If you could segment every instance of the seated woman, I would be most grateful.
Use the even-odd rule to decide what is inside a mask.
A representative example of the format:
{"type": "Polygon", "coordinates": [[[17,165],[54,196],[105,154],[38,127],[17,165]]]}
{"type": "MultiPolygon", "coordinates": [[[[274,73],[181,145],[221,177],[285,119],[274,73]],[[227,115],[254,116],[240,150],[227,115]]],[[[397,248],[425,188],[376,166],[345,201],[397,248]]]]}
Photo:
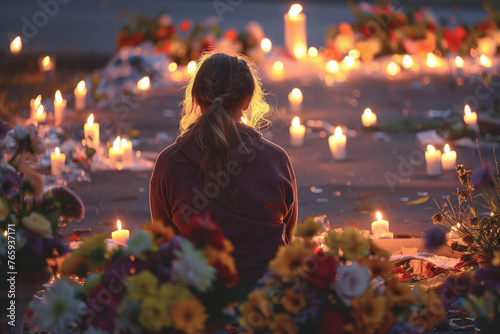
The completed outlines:
{"type": "Polygon", "coordinates": [[[288,155],[282,148],[263,138],[257,129],[266,122],[265,116],[269,110],[255,64],[249,59],[241,55],[232,56],[222,53],[207,53],[200,58],[197,69],[186,89],[180,124],[180,133],[176,141],[161,152],[156,161],[150,184],[150,201],[151,217],[173,227],[180,235],[192,215],[207,213],[217,222],[225,235],[233,243],[236,266],[242,283],[253,283],[263,275],[280,245],[288,245],[292,238],[297,221],[297,193],[295,175],[288,155]]]}

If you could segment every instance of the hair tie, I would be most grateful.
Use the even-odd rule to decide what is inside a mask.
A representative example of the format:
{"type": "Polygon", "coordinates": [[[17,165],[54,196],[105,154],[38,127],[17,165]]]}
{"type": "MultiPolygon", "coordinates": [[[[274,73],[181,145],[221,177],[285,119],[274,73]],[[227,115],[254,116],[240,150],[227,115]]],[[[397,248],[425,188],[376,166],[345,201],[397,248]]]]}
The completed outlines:
{"type": "Polygon", "coordinates": [[[223,98],[222,97],[218,97],[214,99],[213,103],[220,102],[222,105],[223,101],[223,98]]]}

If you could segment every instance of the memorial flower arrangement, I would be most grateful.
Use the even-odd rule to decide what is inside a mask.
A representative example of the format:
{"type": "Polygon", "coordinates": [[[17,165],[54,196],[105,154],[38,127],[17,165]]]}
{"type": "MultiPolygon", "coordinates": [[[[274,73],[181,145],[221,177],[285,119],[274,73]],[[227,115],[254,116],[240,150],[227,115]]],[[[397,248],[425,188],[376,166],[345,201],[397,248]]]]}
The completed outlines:
{"type": "MultiPolygon", "coordinates": [[[[12,130],[8,124],[0,122],[0,245],[0,264],[9,271],[19,273],[44,269],[48,266],[47,260],[59,257],[67,253],[66,237],[59,231],[69,222],[81,220],[84,216],[85,211],[83,203],[75,193],[62,186],[44,187],[43,177],[33,169],[28,161],[36,162],[41,154],[45,152],[45,147],[34,125],[30,124],[27,128],[17,125],[12,130]]],[[[6,275],[5,269],[0,275],[6,275]]],[[[5,282],[5,277],[0,281],[5,282]]]]}
{"type": "Polygon", "coordinates": [[[352,333],[397,333],[406,332],[413,333],[434,327],[444,315],[443,304],[432,291],[426,292],[416,288],[412,291],[409,286],[390,276],[392,266],[387,251],[380,249],[370,240],[364,238],[356,228],[347,228],[342,232],[331,230],[318,234],[322,230],[321,224],[309,218],[297,228],[300,239],[292,241],[291,245],[280,247],[274,259],[270,262],[269,270],[262,280],[260,286],[248,294],[248,301],[240,305],[242,316],[240,323],[241,328],[251,333],[352,333]]]}
{"type": "Polygon", "coordinates": [[[225,303],[236,302],[230,298],[221,301],[221,294],[228,291],[237,284],[239,280],[232,255],[233,246],[223,235],[218,225],[207,216],[196,216],[191,219],[182,237],[174,235],[173,229],[158,222],[145,225],[143,230],[136,231],[128,240],[127,245],[109,249],[106,245],[105,234],[84,238],[79,246],[62,265],[62,278],[56,281],[47,291],[40,302],[33,303],[33,327],[40,330],[63,331],[69,328],[77,329],[84,333],[174,333],[200,333],[219,315],[225,303]],[[84,284],[78,284],[75,280],[84,280],[84,284]]]}
{"type": "MultiPolygon", "coordinates": [[[[500,176],[497,163],[495,160],[495,169],[491,170],[489,166],[485,164],[476,170],[467,170],[464,165],[457,165],[456,170],[462,187],[457,189],[455,203],[449,199],[441,206],[436,202],[438,212],[432,218],[433,223],[448,227],[454,233],[461,237],[466,251],[472,255],[479,262],[490,262],[495,252],[500,250],[500,176]]],[[[455,249],[458,245],[458,241],[451,246],[455,249]]]]}

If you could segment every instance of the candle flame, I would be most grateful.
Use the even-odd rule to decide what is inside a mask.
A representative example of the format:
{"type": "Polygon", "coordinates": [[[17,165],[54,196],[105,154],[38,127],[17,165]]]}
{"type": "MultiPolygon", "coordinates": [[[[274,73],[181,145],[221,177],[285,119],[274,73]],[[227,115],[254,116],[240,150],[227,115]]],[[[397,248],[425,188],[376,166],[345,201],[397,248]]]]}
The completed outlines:
{"type": "Polygon", "coordinates": [[[190,61],[187,66],[187,71],[192,74],[193,73],[195,72],[197,66],[195,61],[193,60],[194,61],[190,61]]]}
{"type": "Polygon", "coordinates": [[[349,51],[348,55],[354,59],[358,59],[360,56],[360,52],[356,49],[354,49],[349,51]]]}
{"type": "Polygon", "coordinates": [[[8,233],[7,230],[4,230],[4,234],[3,232],[4,237],[7,237],[8,233]]]}
{"type": "Polygon", "coordinates": [[[459,56],[458,56],[455,58],[455,62],[456,66],[461,68],[464,64],[464,63],[463,59],[459,56]]]}
{"type": "Polygon", "coordinates": [[[379,221],[382,220],[382,216],[380,212],[377,211],[376,216],[378,221],[379,219],[379,221]]]}
{"type": "Polygon", "coordinates": [[[276,61],[273,66],[274,70],[278,71],[282,71],[284,68],[284,66],[282,62],[280,61],[276,61]]]}
{"type": "Polygon", "coordinates": [[[137,82],[137,87],[141,90],[147,90],[149,89],[151,84],[150,83],[150,78],[147,76],[145,76],[137,82]]]}
{"type": "Polygon", "coordinates": [[[292,121],[292,127],[297,129],[300,128],[300,121],[299,117],[294,117],[292,121]]]}
{"type": "Polygon", "coordinates": [[[318,56],[318,52],[317,48],[313,47],[311,47],[308,49],[308,53],[309,57],[313,58],[317,56],[318,56]]]}
{"type": "Polygon", "coordinates": [[[44,67],[45,68],[49,66],[51,62],[51,58],[49,56],[45,56],[42,61],[42,64],[44,67]]]}
{"type": "Polygon", "coordinates": [[[411,56],[409,55],[405,55],[403,58],[403,59],[402,63],[405,68],[410,68],[413,64],[413,60],[411,56]]]}
{"type": "Polygon", "coordinates": [[[36,107],[37,106],[40,105],[42,97],[41,95],[38,95],[36,98],[34,103],[36,107]]]}
{"type": "Polygon", "coordinates": [[[299,15],[303,8],[302,7],[300,4],[293,4],[290,8],[289,12],[288,12],[290,16],[295,18],[296,17],[299,15]]]}
{"type": "Polygon", "coordinates": [[[464,114],[468,117],[472,116],[471,115],[471,110],[469,106],[470,105],[466,105],[464,108],[464,114]]]}
{"type": "Polygon", "coordinates": [[[372,112],[370,108],[366,108],[364,111],[364,114],[366,118],[372,118],[372,112]]]}
{"type": "Polygon", "coordinates": [[[339,66],[338,62],[334,60],[330,60],[327,64],[326,66],[326,70],[329,72],[334,73],[332,72],[337,72],[339,68],[339,66]]]}
{"type": "Polygon", "coordinates": [[[434,153],[435,151],[435,149],[433,145],[427,145],[427,151],[431,152],[429,153],[434,153]]]}
{"type": "Polygon", "coordinates": [[[78,83],[77,87],[77,91],[82,92],[85,90],[85,82],[86,81],[82,80],[78,83]]]}
{"type": "Polygon", "coordinates": [[[17,37],[13,39],[10,45],[11,52],[14,53],[18,53],[22,48],[22,42],[20,36],[17,36],[17,37]]]}
{"type": "Polygon", "coordinates": [[[117,220],[117,229],[120,230],[122,229],[121,221],[119,220],[117,220]]]}
{"type": "Polygon", "coordinates": [[[354,58],[350,56],[346,56],[344,59],[344,63],[349,67],[353,66],[355,64],[355,60],[354,58]]]}
{"type": "Polygon", "coordinates": [[[435,55],[433,53],[429,52],[427,55],[426,64],[430,67],[432,68],[436,66],[437,62],[435,55]]]}
{"type": "Polygon", "coordinates": [[[481,55],[480,58],[480,64],[484,66],[490,67],[491,66],[491,62],[488,58],[487,56],[483,55],[481,55]]]}
{"type": "Polygon", "coordinates": [[[60,151],[59,147],[56,147],[55,150],[55,155],[58,156],[60,155],[60,151]]]}
{"type": "Polygon", "coordinates": [[[175,62],[171,62],[168,66],[168,70],[171,72],[173,72],[177,70],[177,63],[175,62]]]}
{"type": "Polygon", "coordinates": [[[57,103],[62,103],[62,96],[60,90],[57,90],[55,94],[55,99],[57,103]]]}
{"type": "Polygon", "coordinates": [[[94,116],[92,113],[88,118],[87,123],[89,127],[92,127],[94,122],[94,116]]]}
{"type": "Polygon", "coordinates": [[[44,108],[43,105],[39,105],[37,109],[37,115],[38,117],[42,116],[43,112],[44,112],[44,108]]]}
{"type": "Polygon", "coordinates": [[[393,76],[399,73],[400,72],[400,68],[399,67],[395,62],[391,61],[387,66],[387,71],[389,75],[393,76]]]}
{"type": "Polygon", "coordinates": [[[301,58],[305,57],[306,53],[306,51],[305,47],[301,46],[296,46],[293,52],[295,57],[300,59],[301,58]]]}
{"type": "Polygon", "coordinates": [[[293,89],[292,89],[291,93],[294,98],[297,99],[301,98],[302,94],[301,90],[299,88],[295,88],[293,89]]]}
{"type": "Polygon", "coordinates": [[[120,144],[122,148],[126,148],[127,146],[127,140],[124,138],[122,138],[120,142],[120,144]]]}
{"type": "Polygon", "coordinates": [[[334,133],[335,137],[339,137],[342,136],[342,128],[339,126],[338,125],[334,131],[334,133]]]}
{"type": "Polygon", "coordinates": [[[449,144],[446,144],[444,147],[444,152],[447,154],[451,153],[450,152],[450,148],[449,144]]]}
{"type": "Polygon", "coordinates": [[[113,144],[113,148],[115,152],[119,151],[120,149],[121,139],[120,141],[120,136],[118,136],[115,140],[113,144]]]}
{"type": "Polygon", "coordinates": [[[272,47],[272,43],[270,39],[268,38],[263,38],[261,41],[261,49],[266,53],[271,51],[272,47]]]}

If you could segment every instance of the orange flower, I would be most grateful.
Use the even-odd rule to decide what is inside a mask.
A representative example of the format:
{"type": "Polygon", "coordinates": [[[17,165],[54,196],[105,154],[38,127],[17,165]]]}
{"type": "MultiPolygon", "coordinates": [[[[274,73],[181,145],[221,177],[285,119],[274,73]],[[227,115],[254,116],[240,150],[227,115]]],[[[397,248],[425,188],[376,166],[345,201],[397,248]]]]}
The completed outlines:
{"type": "Polygon", "coordinates": [[[203,331],[205,327],[205,323],[208,318],[205,307],[203,305],[196,297],[191,297],[181,301],[171,308],[171,317],[173,322],[174,328],[182,331],[187,334],[192,334],[199,333],[203,331]]]}
{"type": "Polygon", "coordinates": [[[276,256],[269,264],[269,269],[276,272],[281,277],[283,281],[287,281],[293,278],[299,277],[303,277],[305,273],[304,263],[306,259],[313,256],[313,252],[312,249],[308,248],[301,242],[295,241],[297,242],[292,242],[290,246],[280,246],[276,256]]]}
{"type": "Polygon", "coordinates": [[[351,315],[355,321],[356,333],[374,333],[376,329],[382,325],[386,311],[386,299],[382,296],[375,296],[373,289],[369,288],[360,296],[352,299],[351,304],[352,308],[351,315]]]}
{"type": "Polygon", "coordinates": [[[239,309],[242,314],[240,321],[240,325],[242,329],[252,333],[255,329],[259,329],[266,328],[272,315],[271,302],[268,300],[266,292],[262,290],[254,290],[248,294],[248,301],[240,305],[239,309]]]}
{"type": "Polygon", "coordinates": [[[306,303],[306,302],[303,296],[295,292],[291,289],[285,289],[283,298],[282,299],[282,305],[285,310],[293,314],[297,314],[298,313],[305,307],[306,303]]]}
{"type": "Polygon", "coordinates": [[[385,280],[388,278],[391,271],[394,267],[393,263],[391,262],[387,259],[385,258],[375,257],[370,259],[364,258],[359,262],[363,265],[367,265],[369,267],[373,277],[380,277],[384,279],[385,280]]]}
{"type": "Polygon", "coordinates": [[[143,224],[143,227],[142,225],[143,230],[151,232],[153,236],[154,243],[159,246],[160,245],[171,240],[174,237],[175,233],[172,227],[170,226],[166,226],[160,221],[153,221],[149,224],[143,224]]]}
{"type": "Polygon", "coordinates": [[[391,277],[387,282],[387,294],[389,301],[391,305],[404,306],[412,303],[415,301],[413,295],[412,297],[412,292],[409,286],[404,283],[400,282],[397,278],[391,277]]]}

